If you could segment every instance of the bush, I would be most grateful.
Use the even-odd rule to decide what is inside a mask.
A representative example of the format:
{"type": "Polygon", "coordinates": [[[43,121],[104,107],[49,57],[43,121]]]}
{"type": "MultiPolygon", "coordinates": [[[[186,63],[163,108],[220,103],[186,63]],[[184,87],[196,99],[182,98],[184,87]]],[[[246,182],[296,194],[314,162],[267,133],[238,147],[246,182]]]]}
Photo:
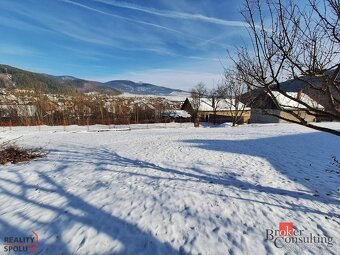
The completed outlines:
{"type": "Polygon", "coordinates": [[[42,148],[27,148],[21,147],[10,141],[5,141],[7,142],[0,143],[0,164],[3,165],[7,163],[11,163],[15,164],[16,163],[30,161],[34,159],[39,158],[46,156],[46,153],[42,151],[42,148]]]}

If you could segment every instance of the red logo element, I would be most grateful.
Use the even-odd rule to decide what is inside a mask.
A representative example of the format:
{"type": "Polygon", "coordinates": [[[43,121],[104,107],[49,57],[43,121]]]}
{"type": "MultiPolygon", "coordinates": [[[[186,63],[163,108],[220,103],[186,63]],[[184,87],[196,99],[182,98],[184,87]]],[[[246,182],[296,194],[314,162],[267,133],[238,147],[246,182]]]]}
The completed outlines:
{"type": "Polygon", "coordinates": [[[34,231],[32,231],[33,235],[34,236],[18,237],[4,237],[5,243],[0,245],[4,247],[4,251],[9,253],[13,252],[17,253],[18,252],[37,252],[37,247],[39,243],[38,234],[34,231]]]}
{"type": "Polygon", "coordinates": [[[34,231],[32,231],[33,234],[35,238],[35,243],[29,246],[28,247],[28,252],[35,252],[37,251],[37,247],[39,242],[38,238],[38,234],[34,231]]]}
{"type": "Polygon", "coordinates": [[[294,231],[293,226],[293,222],[280,222],[279,225],[279,235],[282,236],[293,236],[294,231]]]}

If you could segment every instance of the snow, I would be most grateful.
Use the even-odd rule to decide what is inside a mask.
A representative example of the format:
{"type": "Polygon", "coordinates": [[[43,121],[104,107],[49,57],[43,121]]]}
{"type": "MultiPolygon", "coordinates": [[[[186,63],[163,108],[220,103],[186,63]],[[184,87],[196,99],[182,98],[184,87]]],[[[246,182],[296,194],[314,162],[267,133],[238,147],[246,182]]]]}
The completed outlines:
{"type": "MultiPolygon", "coordinates": [[[[287,109],[306,109],[307,107],[289,98],[277,91],[272,91],[272,93],[275,98],[280,106],[287,109]]],[[[323,109],[324,107],[311,98],[306,94],[304,93],[300,93],[300,98],[301,96],[300,101],[306,104],[311,107],[318,109],[323,109]]],[[[298,98],[299,97],[299,93],[297,92],[286,92],[286,94],[294,98],[298,98]]]]}
{"type": "MultiPolygon", "coordinates": [[[[245,110],[250,110],[250,108],[245,106],[243,103],[239,102],[236,103],[235,99],[227,98],[226,99],[220,100],[217,103],[217,110],[220,111],[232,111],[244,109],[245,110]]],[[[212,100],[211,98],[202,98],[199,107],[199,111],[206,112],[212,112],[214,111],[212,100]]],[[[189,101],[192,101],[192,98],[189,98],[189,101]]]]}
{"type": "Polygon", "coordinates": [[[189,113],[184,110],[168,110],[163,113],[163,116],[167,117],[176,118],[189,118],[192,116],[189,113]]]}
{"type": "MultiPolygon", "coordinates": [[[[339,242],[339,171],[331,163],[332,154],[340,159],[339,138],[329,134],[318,132],[292,124],[259,124],[225,128],[193,128],[192,122],[148,125],[130,125],[131,131],[124,131],[124,127],[115,127],[119,132],[90,132],[99,129],[108,130],[107,126],[89,126],[89,133],[86,127],[71,126],[67,127],[17,127],[0,129],[0,136],[6,139],[20,137],[19,143],[25,146],[41,146],[50,152],[47,157],[25,164],[0,166],[0,240],[5,236],[29,236],[34,229],[39,235],[38,254],[218,254],[284,254],[284,250],[275,247],[272,242],[265,240],[266,229],[278,229],[279,222],[292,221],[296,227],[317,235],[333,237],[335,242],[339,242]]],[[[338,243],[332,247],[304,245],[305,251],[296,254],[338,254],[338,243]]],[[[326,126],[340,129],[340,123],[325,123],[326,126]]]]}
{"type": "Polygon", "coordinates": [[[163,98],[170,101],[177,102],[184,102],[186,98],[190,96],[190,93],[186,92],[173,92],[168,95],[154,95],[152,94],[146,95],[132,94],[130,93],[125,92],[121,94],[116,96],[116,97],[131,98],[163,98]]]}

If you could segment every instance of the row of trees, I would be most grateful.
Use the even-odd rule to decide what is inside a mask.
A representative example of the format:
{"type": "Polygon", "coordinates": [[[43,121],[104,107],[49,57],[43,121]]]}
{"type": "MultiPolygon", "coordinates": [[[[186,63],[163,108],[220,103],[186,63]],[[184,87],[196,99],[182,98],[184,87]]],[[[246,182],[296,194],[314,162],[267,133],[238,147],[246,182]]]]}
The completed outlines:
{"type": "Polygon", "coordinates": [[[34,94],[26,95],[17,95],[17,100],[8,100],[2,103],[0,110],[0,125],[8,125],[11,123],[14,125],[39,125],[43,124],[52,125],[63,125],[76,124],[80,125],[95,124],[120,124],[139,123],[160,122],[163,113],[171,107],[167,102],[155,99],[151,102],[136,102],[132,99],[124,98],[106,99],[99,95],[95,97],[89,96],[79,95],[71,97],[63,97],[59,95],[58,103],[53,101],[45,95],[41,93],[35,92],[34,94]]]}
{"type": "MultiPolygon", "coordinates": [[[[278,109],[290,115],[295,118],[289,118],[272,113],[267,114],[314,129],[327,132],[339,136],[339,131],[310,123],[302,116],[281,104],[277,97],[282,96],[294,102],[306,113],[320,119],[324,118],[339,121],[340,116],[340,0],[308,0],[307,4],[296,0],[245,0],[244,8],[241,13],[246,21],[251,43],[242,47],[238,47],[236,55],[228,54],[235,64],[231,69],[225,70],[222,83],[209,93],[201,83],[192,92],[194,108],[198,109],[201,97],[215,98],[215,103],[224,98],[236,99],[246,92],[252,92],[261,90],[268,94],[278,109]],[[282,83],[288,79],[297,79],[303,86],[303,92],[322,98],[324,109],[307,103],[299,97],[294,96],[282,87],[282,83]]],[[[232,107],[238,108],[237,104],[232,107]]]]}
{"type": "Polygon", "coordinates": [[[225,69],[223,78],[221,82],[215,87],[211,89],[207,89],[206,85],[202,82],[196,85],[191,91],[191,103],[193,110],[193,117],[196,118],[198,117],[198,113],[204,98],[209,100],[204,102],[209,105],[213,112],[213,123],[216,124],[217,111],[221,109],[228,110],[232,121],[232,126],[236,126],[240,121],[246,108],[246,104],[243,104],[240,100],[240,96],[247,92],[247,87],[243,83],[239,75],[236,70],[230,69],[225,69]]]}

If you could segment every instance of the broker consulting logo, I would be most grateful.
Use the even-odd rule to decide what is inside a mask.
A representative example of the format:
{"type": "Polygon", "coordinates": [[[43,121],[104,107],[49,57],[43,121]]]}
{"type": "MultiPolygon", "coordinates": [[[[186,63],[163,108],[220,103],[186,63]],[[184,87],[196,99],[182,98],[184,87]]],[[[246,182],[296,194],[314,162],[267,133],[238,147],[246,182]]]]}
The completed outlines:
{"type": "Polygon", "coordinates": [[[22,252],[23,253],[31,252],[35,252],[37,251],[37,247],[39,242],[38,235],[35,231],[32,231],[32,235],[30,236],[5,236],[3,239],[3,244],[1,245],[3,248],[3,252],[12,254],[13,252],[18,253],[22,252]]]}
{"type": "Polygon", "coordinates": [[[296,251],[306,249],[304,248],[311,249],[322,248],[328,247],[328,249],[334,249],[335,243],[333,237],[327,236],[320,236],[319,234],[315,234],[295,227],[293,222],[279,222],[279,229],[266,229],[266,236],[265,240],[272,242],[276,248],[284,249],[286,251],[296,251]]]}

